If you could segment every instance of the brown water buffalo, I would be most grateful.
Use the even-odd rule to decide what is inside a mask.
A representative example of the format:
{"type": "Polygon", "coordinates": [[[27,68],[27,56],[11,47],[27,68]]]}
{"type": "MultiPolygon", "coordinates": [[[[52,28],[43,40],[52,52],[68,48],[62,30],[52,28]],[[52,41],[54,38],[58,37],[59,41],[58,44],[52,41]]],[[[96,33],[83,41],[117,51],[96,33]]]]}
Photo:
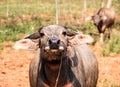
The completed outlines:
{"type": "Polygon", "coordinates": [[[70,30],[66,28],[58,25],[48,25],[50,26],[43,27],[37,32],[26,37],[26,38],[33,39],[38,39],[39,41],[39,45],[38,43],[39,48],[36,57],[31,61],[29,73],[30,85],[32,87],[96,87],[98,76],[98,66],[96,58],[92,50],[85,44],[78,44],[74,45],[70,44],[69,40],[73,38],[78,33],[76,33],[72,31],[68,31],[70,30]]]}
{"type": "Polygon", "coordinates": [[[108,8],[104,7],[100,9],[97,13],[97,14],[92,17],[93,21],[95,25],[95,27],[96,25],[100,34],[100,41],[103,42],[103,38],[104,36],[103,35],[107,27],[109,31],[108,39],[109,37],[110,39],[110,31],[112,30],[110,30],[113,24],[114,24],[115,18],[115,14],[114,10],[113,10],[110,8],[108,8]]]}

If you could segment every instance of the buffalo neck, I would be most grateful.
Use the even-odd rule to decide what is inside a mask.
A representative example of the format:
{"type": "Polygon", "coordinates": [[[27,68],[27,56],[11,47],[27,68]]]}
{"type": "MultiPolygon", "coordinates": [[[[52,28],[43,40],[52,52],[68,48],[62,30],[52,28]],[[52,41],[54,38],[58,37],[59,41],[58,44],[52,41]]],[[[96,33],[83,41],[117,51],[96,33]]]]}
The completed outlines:
{"type": "Polygon", "coordinates": [[[67,58],[62,58],[62,60],[58,60],[54,61],[56,60],[49,62],[44,60],[42,63],[44,63],[42,65],[41,72],[41,76],[43,80],[43,82],[50,86],[50,87],[54,87],[56,82],[57,77],[58,79],[58,84],[57,83],[58,86],[56,87],[60,87],[66,84],[71,82],[72,80],[72,72],[70,68],[69,62],[67,58]],[[60,68],[60,74],[59,78],[58,78],[58,74],[60,68]],[[62,63],[61,66],[61,70],[60,67],[60,63],[62,63]]]}

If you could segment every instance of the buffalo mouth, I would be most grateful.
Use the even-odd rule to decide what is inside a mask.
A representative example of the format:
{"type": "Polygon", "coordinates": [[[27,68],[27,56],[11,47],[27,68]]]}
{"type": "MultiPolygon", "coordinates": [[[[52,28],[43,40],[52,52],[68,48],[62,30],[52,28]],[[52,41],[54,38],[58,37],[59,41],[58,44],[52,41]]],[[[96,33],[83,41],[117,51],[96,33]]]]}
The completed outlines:
{"type": "Polygon", "coordinates": [[[49,52],[54,53],[64,51],[65,48],[62,46],[53,47],[49,46],[46,46],[45,49],[46,52],[49,52]]]}
{"type": "Polygon", "coordinates": [[[54,48],[50,48],[50,46],[46,46],[44,49],[44,58],[47,62],[48,61],[52,63],[58,63],[64,55],[65,51],[65,48],[62,46],[60,46],[57,48],[52,49],[54,48]]]}

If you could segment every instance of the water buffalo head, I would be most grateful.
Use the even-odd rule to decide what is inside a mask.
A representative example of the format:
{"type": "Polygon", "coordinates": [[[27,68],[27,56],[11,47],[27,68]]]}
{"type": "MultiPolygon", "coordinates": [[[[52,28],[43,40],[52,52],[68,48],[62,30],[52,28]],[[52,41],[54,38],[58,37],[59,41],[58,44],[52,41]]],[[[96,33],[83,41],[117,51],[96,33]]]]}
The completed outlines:
{"type": "Polygon", "coordinates": [[[68,44],[68,39],[76,34],[76,33],[69,30],[65,27],[57,25],[48,25],[50,26],[42,27],[42,28],[37,31],[39,32],[37,32],[26,37],[26,38],[33,39],[39,39],[39,44],[38,44],[40,49],[41,49],[42,56],[44,56],[41,58],[44,58],[50,61],[51,60],[56,60],[57,57],[58,61],[61,57],[62,56],[66,53],[68,44]]]}
{"type": "Polygon", "coordinates": [[[107,20],[107,16],[103,13],[105,12],[98,12],[96,15],[92,16],[92,19],[94,23],[94,25],[98,26],[105,22],[107,20]]]}
{"type": "Polygon", "coordinates": [[[60,59],[60,57],[65,55],[67,54],[66,52],[68,48],[68,45],[77,45],[87,43],[92,43],[94,41],[90,36],[86,35],[85,35],[81,32],[79,32],[73,31],[69,29],[66,27],[65,27],[58,25],[50,25],[48,26],[40,28],[37,32],[36,32],[25,37],[25,38],[20,40],[16,42],[13,48],[18,50],[19,49],[31,50],[35,50],[39,48],[40,48],[40,54],[41,52],[40,56],[45,56],[41,58],[45,58],[49,60],[60,59]]]}
{"type": "Polygon", "coordinates": [[[98,26],[100,22],[100,20],[101,20],[99,15],[95,15],[94,17],[93,15],[93,19],[94,25],[98,26]]]}

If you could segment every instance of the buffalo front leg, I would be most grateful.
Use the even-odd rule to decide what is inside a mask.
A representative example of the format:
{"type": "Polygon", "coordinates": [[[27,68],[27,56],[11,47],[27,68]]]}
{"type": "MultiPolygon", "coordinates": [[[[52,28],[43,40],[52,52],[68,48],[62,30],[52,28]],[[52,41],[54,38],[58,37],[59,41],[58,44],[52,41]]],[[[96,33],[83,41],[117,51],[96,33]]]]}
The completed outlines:
{"type": "Polygon", "coordinates": [[[100,42],[103,43],[104,35],[103,33],[100,33],[100,42]]]}
{"type": "Polygon", "coordinates": [[[111,28],[108,28],[108,39],[112,38],[111,37],[111,28]]]}

